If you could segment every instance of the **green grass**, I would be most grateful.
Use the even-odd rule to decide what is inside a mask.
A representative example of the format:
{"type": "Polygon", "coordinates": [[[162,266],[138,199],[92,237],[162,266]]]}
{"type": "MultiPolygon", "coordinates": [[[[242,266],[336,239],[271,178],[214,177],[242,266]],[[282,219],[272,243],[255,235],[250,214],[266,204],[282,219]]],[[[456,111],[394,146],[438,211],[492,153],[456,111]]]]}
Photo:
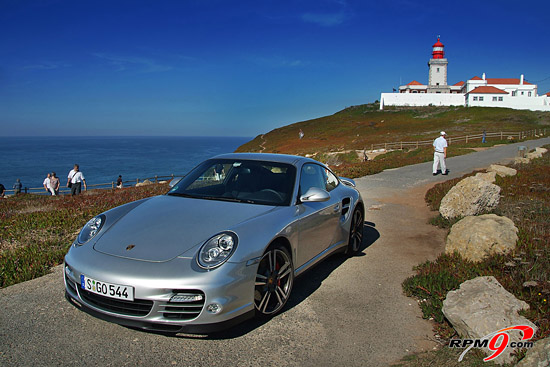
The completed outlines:
{"type": "MultiPolygon", "coordinates": [[[[264,134],[263,139],[259,136],[238,148],[239,152],[259,152],[262,142],[266,152],[298,154],[302,155],[319,153],[334,152],[341,150],[361,150],[374,144],[389,142],[429,140],[436,138],[439,131],[445,130],[450,138],[459,136],[479,134],[484,130],[489,132],[512,131],[524,131],[547,127],[550,123],[550,113],[494,108],[439,107],[393,108],[380,111],[377,104],[367,104],[347,108],[332,115],[296,123],[276,129],[264,134]],[[304,139],[299,139],[298,132],[301,128],[305,134],[304,139]]],[[[495,144],[490,139],[486,145],[495,144]]],[[[482,144],[473,143],[469,146],[478,146],[482,144]]]]}
{"type": "MultiPolygon", "coordinates": [[[[496,184],[500,186],[502,198],[494,213],[512,219],[519,230],[516,250],[512,254],[495,256],[478,263],[466,261],[456,254],[441,254],[435,261],[428,261],[415,267],[416,275],[404,280],[403,287],[405,293],[418,299],[424,318],[434,319],[436,332],[449,339],[454,332],[441,312],[442,303],[449,291],[457,289],[462,282],[480,276],[492,275],[510,292],[520,299],[528,303],[531,309],[521,312],[539,328],[535,339],[550,337],[550,154],[546,153],[542,158],[534,160],[528,164],[512,165],[518,171],[517,175],[503,178],[498,176],[496,184]],[[528,281],[535,281],[537,286],[527,287],[522,285],[528,281]]],[[[454,179],[436,185],[426,193],[425,199],[431,209],[436,211],[444,195],[461,179],[454,179]]],[[[439,216],[431,222],[447,229],[456,221],[446,222],[439,216]]]]}
{"type": "Polygon", "coordinates": [[[509,132],[548,128],[550,124],[550,112],[523,111],[502,108],[430,107],[400,108],[394,107],[380,112],[378,104],[367,104],[347,108],[333,115],[296,123],[273,130],[239,147],[237,152],[266,152],[305,155],[310,155],[319,160],[327,163],[340,175],[352,178],[380,172],[385,169],[429,161],[433,158],[431,145],[407,151],[391,152],[378,157],[373,161],[363,162],[353,154],[327,154],[341,151],[370,149],[370,145],[404,141],[412,142],[436,139],[440,130],[445,130],[450,138],[449,156],[466,154],[476,147],[489,147],[496,144],[505,144],[511,141],[490,138],[484,145],[479,139],[472,142],[459,144],[452,142],[452,137],[480,134],[485,130],[489,132],[509,132]],[[305,134],[304,139],[299,139],[298,133],[301,129],[305,134]]]}

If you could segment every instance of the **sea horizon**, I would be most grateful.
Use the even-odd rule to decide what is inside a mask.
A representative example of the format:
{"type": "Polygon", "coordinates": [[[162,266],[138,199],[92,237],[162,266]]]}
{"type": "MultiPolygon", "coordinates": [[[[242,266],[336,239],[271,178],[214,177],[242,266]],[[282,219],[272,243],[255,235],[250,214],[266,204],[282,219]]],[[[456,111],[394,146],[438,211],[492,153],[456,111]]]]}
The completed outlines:
{"type": "Polygon", "coordinates": [[[48,172],[56,172],[63,188],[66,184],[68,173],[78,163],[88,185],[101,184],[112,182],[122,175],[124,181],[132,181],[155,176],[184,175],[200,162],[218,154],[233,152],[241,145],[254,138],[251,137],[195,136],[164,136],[123,135],[115,136],[0,136],[0,155],[1,159],[0,180],[7,190],[11,190],[16,179],[20,179],[24,188],[41,188],[48,172]]]}

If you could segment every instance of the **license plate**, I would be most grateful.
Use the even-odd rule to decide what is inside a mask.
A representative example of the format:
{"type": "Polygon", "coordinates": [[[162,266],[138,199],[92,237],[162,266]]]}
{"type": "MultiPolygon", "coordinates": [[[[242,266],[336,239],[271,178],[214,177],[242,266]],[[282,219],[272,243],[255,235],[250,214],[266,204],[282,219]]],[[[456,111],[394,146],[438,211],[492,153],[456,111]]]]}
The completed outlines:
{"type": "Polygon", "coordinates": [[[120,299],[130,301],[134,301],[134,291],[133,287],[121,285],[100,281],[81,275],[81,288],[93,293],[97,294],[111,298],[120,299]]]}

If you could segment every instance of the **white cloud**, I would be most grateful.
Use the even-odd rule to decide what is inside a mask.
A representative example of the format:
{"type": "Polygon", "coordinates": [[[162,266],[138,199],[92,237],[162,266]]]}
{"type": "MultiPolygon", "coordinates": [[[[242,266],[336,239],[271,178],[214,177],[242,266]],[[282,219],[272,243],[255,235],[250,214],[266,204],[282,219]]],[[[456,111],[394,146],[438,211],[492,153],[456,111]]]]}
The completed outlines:
{"type": "Polygon", "coordinates": [[[303,14],[301,17],[304,22],[311,23],[326,27],[330,27],[339,25],[343,23],[351,16],[351,12],[347,3],[345,0],[330,0],[325,2],[325,4],[329,3],[331,7],[335,7],[336,9],[329,11],[308,12],[303,14]]]}
{"type": "Polygon", "coordinates": [[[123,71],[131,69],[136,69],[140,72],[147,73],[162,72],[171,70],[174,68],[170,66],[157,63],[156,61],[151,59],[139,57],[135,57],[121,56],[111,54],[99,53],[93,53],[94,56],[107,61],[112,65],[116,67],[118,71],[123,71]]]}
{"type": "Polygon", "coordinates": [[[302,20],[309,23],[314,23],[323,26],[327,27],[334,26],[341,24],[345,21],[346,17],[343,11],[339,13],[306,13],[302,15],[302,20]]]}
{"type": "Polygon", "coordinates": [[[22,67],[23,70],[50,70],[67,67],[69,67],[72,65],[60,62],[42,62],[40,63],[28,65],[22,67]]]}

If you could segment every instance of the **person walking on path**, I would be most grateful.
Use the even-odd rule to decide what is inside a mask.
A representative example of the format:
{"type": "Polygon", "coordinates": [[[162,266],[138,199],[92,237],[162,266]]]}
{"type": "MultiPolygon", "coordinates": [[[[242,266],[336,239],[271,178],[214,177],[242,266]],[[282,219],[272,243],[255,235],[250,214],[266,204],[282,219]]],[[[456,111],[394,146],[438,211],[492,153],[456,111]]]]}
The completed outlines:
{"type": "Polygon", "coordinates": [[[22,189],[22,182],[21,184],[20,179],[16,179],[16,181],[14,185],[13,184],[14,194],[16,195],[20,194],[22,189]]]}
{"type": "Polygon", "coordinates": [[[44,189],[47,191],[45,192],[51,193],[51,186],[50,181],[51,175],[52,174],[48,173],[46,178],[44,179],[43,183],[44,189]]]}
{"type": "Polygon", "coordinates": [[[87,186],[83,173],[79,171],[79,165],[75,164],[73,169],[69,172],[68,177],[67,185],[71,190],[71,195],[77,195],[81,193],[81,186],[83,182],[84,184],[84,190],[87,191],[87,186]]]}
{"type": "Polygon", "coordinates": [[[444,131],[441,131],[439,137],[433,141],[434,152],[433,175],[437,175],[438,171],[437,171],[439,164],[441,167],[441,172],[444,176],[448,174],[446,167],[446,163],[445,161],[447,153],[447,148],[448,144],[445,138],[446,134],[444,131]]]}
{"type": "Polygon", "coordinates": [[[56,177],[56,173],[54,172],[52,172],[50,178],[50,189],[51,193],[53,196],[57,196],[59,193],[60,181],[58,177],[56,177]]]}

